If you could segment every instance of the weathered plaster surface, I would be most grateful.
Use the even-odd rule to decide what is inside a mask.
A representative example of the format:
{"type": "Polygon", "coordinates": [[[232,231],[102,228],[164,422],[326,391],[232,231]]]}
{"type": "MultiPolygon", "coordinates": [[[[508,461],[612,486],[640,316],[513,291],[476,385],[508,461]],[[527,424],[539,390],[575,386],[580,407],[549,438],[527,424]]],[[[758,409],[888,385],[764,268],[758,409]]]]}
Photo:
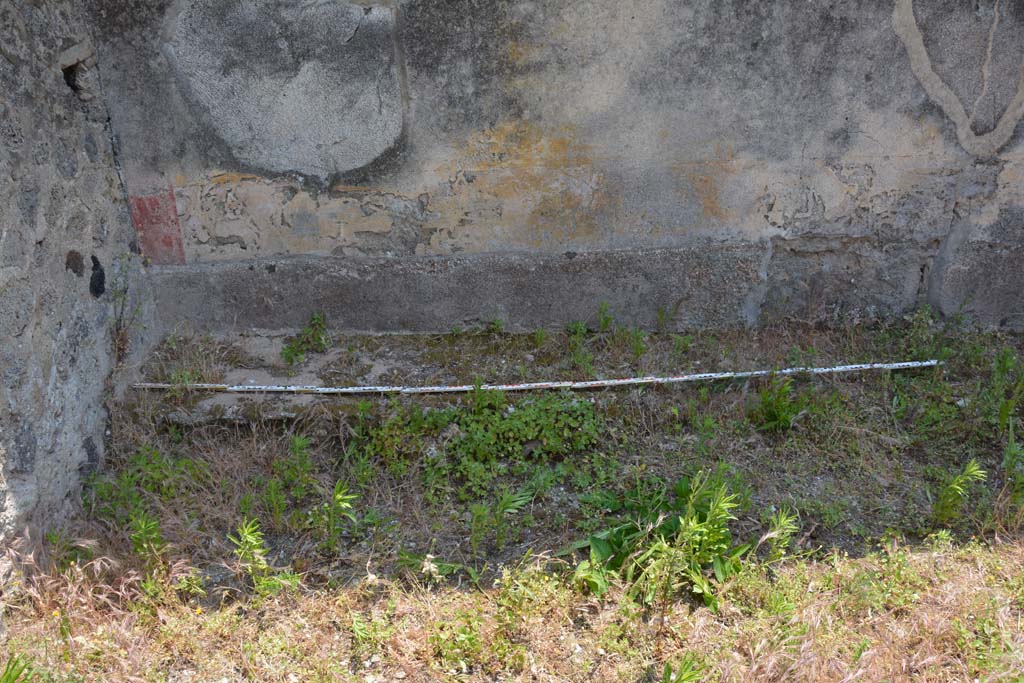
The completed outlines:
{"type": "Polygon", "coordinates": [[[294,3],[254,3],[225,0],[198,0],[182,5],[169,30],[173,34],[165,49],[185,95],[193,100],[195,108],[203,110],[212,128],[242,163],[277,172],[293,171],[321,179],[369,164],[397,143],[402,131],[403,106],[392,34],[395,30],[395,12],[392,8],[354,5],[342,2],[294,3]]]}
{"type": "MultiPolygon", "coordinates": [[[[972,264],[994,249],[1008,270],[1024,265],[1019,207],[1024,206],[1024,7],[1009,0],[861,0],[838,3],[751,3],[740,0],[527,0],[324,3],[97,0],[102,61],[132,197],[167,208],[134,221],[153,263],[188,269],[286,256],[335,259],[544,255],[643,249],[719,251],[725,244],[756,250],[765,264],[752,308],[755,322],[788,317],[811,320],[892,315],[927,301],[948,314],[964,308],[984,324],[1020,324],[1024,303],[1009,291],[994,301],[974,289],[998,290],[1001,273],[975,272],[972,264]],[[311,22],[337,30],[302,31],[311,22]]],[[[609,278],[605,298],[619,285],[609,278]]]]}
{"type": "Polygon", "coordinates": [[[88,19],[72,2],[30,2],[0,0],[0,253],[0,585],[5,579],[6,543],[29,526],[51,527],[74,503],[73,491],[81,473],[97,466],[103,455],[106,414],[103,404],[106,380],[114,363],[111,341],[115,292],[125,290],[130,243],[134,241],[124,203],[124,193],[116,171],[88,19]]]}

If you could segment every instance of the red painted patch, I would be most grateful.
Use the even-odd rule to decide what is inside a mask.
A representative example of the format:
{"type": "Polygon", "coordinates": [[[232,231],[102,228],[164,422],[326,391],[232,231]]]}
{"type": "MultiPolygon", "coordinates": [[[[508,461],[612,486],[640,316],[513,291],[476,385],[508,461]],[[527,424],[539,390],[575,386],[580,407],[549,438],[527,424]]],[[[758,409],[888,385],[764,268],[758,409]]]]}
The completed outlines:
{"type": "Polygon", "coordinates": [[[182,235],[177,213],[173,188],[169,188],[168,192],[151,195],[130,197],[131,215],[134,227],[138,235],[142,252],[154,265],[181,265],[185,263],[182,235]]]}

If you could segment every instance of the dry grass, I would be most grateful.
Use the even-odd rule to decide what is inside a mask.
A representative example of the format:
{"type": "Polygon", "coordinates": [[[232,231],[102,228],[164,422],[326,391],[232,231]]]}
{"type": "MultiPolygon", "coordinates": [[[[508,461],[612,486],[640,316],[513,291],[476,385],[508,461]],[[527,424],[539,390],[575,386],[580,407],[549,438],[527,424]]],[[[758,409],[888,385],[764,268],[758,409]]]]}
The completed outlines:
{"type": "Polygon", "coordinates": [[[8,650],[28,654],[56,676],[77,674],[84,680],[126,681],[143,680],[463,680],[632,681],[689,657],[703,681],[910,681],[1019,680],[1024,670],[1024,633],[1021,622],[1024,546],[1012,544],[911,552],[896,546],[864,558],[789,562],[774,572],[754,567],[723,588],[724,602],[717,613],[681,600],[656,617],[631,604],[617,589],[600,602],[583,595],[538,561],[506,572],[493,587],[480,591],[367,578],[357,585],[201,610],[195,603],[143,600],[128,580],[115,591],[89,566],[31,580],[21,607],[9,615],[8,650]]]}

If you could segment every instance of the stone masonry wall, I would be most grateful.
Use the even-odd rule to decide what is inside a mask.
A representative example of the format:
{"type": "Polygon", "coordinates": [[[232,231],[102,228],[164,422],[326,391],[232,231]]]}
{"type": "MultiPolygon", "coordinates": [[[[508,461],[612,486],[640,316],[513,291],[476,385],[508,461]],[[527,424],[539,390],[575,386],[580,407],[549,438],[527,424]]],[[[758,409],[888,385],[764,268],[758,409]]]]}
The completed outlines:
{"type": "Polygon", "coordinates": [[[168,330],[182,323],[213,329],[299,325],[315,310],[329,311],[335,324],[356,329],[441,329],[499,316],[519,327],[590,316],[604,300],[630,321],[651,326],[662,308],[677,325],[753,325],[783,319],[836,321],[896,315],[925,302],[948,314],[964,311],[984,325],[1024,328],[1024,4],[1017,0],[780,0],[410,0],[373,2],[256,0],[96,0],[104,81],[123,154],[134,219],[157,293],[158,316],[168,330]]]}
{"type": "Polygon", "coordinates": [[[0,0],[0,550],[28,525],[47,527],[67,511],[80,474],[97,465],[103,457],[105,414],[103,403],[106,381],[113,364],[112,334],[119,292],[124,290],[125,257],[134,238],[114,160],[87,17],[69,1],[0,0]]]}

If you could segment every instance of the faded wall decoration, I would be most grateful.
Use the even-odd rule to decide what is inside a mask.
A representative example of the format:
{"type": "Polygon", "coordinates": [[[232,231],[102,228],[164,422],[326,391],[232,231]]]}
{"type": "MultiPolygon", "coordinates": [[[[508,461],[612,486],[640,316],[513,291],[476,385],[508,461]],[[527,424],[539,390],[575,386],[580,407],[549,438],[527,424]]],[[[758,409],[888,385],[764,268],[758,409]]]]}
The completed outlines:
{"type": "MultiPolygon", "coordinates": [[[[995,36],[1001,20],[1000,0],[996,0],[991,12],[992,16],[981,74],[981,91],[969,114],[957,95],[935,72],[914,13],[913,0],[897,0],[893,16],[894,29],[906,48],[912,70],[931,99],[936,103],[955,125],[957,137],[962,147],[970,154],[981,157],[988,157],[993,155],[1009,142],[1024,115],[1024,64],[1021,64],[1013,98],[992,130],[980,135],[974,131],[978,106],[988,92],[992,77],[991,68],[993,57],[995,36]]],[[[1018,26],[1017,35],[1022,35],[1018,26]]]]}
{"type": "MultiPolygon", "coordinates": [[[[661,291],[664,282],[607,279],[606,292],[565,294],[560,303],[576,317],[629,288],[648,292],[675,313],[677,327],[709,320],[747,326],[785,318],[837,321],[894,315],[926,302],[946,313],[964,310],[986,324],[1024,326],[1020,283],[1024,200],[1024,5],[1006,0],[877,0],[856,3],[744,2],[733,0],[547,0],[336,2],[172,0],[96,0],[100,65],[141,247],[151,264],[162,325],[246,325],[244,306],[260,306],[262,324],[293,325],[317,305],[373,329],[391,329],[405,319],[379,304],[377,317],[350,314],[359,284],[372,270],[396,308],[408,301],[425,312],[410,325],[443,330],[458,322],[433,314],[437,290],[428,283],[388,290],[409,269],[442,276],[477,259],[503,259],[507,280],[457,306],[462,323],[515,310],[536,258],[570,263],[576,254],[615,254],[623,272],[646,272],[638,254],[651,250],[708,266],[685,280],[703,294],[661,291]],[[297,259],[319,289],[302,308],[285,301],[284,288],[255,264],[297,259]],[[722,289],[713,271],[731,268],[725,247],[743,254],[743,278],[722,289]],[[200,276],[211,291],[199,293],[185,284],[200,276]]],[[[652,324],[657,314],[652,306],[630,306],[638,324],[652,324]]],[[[561,322],[554,305],[544,322],[561,322]]]]}
{"type": "Polygon", "coordinates": [[[394,47],[395,9],[387,7],[354,5],[342,2],[294,3],[195,0],[186,4],[174,21],[172,37],[165,48],[186,98],[207,115],[210,124],[240,163],[270,172],[294,172],[320,180],[367,165],[393,147],[402,133],[403,111],[398,62],[394,47]]]}

